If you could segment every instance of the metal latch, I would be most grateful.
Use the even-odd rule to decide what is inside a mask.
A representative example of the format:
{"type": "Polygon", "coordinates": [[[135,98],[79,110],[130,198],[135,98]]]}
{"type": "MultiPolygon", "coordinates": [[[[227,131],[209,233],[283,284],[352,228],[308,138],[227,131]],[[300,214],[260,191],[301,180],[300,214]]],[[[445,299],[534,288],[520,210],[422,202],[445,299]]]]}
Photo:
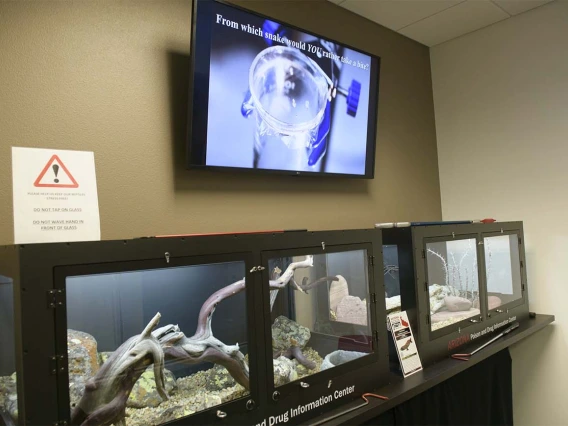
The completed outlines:
{"type": "Polygon", "coordinates": [[[65,372],[67,368],[67,359],[66,355],[55,355],[50,357],[50,374],[52,375],[56,375],[61,374],[65,372]]]}
{"type": "Polygon", "coordinates": [[[250,273],[257,272],[265,270],[265,267],[261,266],[257,266],[253,267],[250,271],[250,273]]]}
{"type": "Polygon", "coordinates": [[[52,289],[47,291],[47,299],[48,307],[51,308],[56,308],[64,305],[65,300],[64,299],[64,289],[52,289]]]}

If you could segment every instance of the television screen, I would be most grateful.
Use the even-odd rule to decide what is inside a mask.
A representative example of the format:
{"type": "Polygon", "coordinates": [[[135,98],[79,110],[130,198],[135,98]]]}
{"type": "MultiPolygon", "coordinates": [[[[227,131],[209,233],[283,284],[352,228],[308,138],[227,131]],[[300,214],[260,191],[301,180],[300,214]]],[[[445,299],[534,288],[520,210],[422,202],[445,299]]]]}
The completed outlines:
{"type": "Polygon", "coordinates": [[[188,167],[247,169],[296,174],[343,175],[372,178],[374,173],[374,163],[380,58],[243,9],[217,1],[194,0],[192,51],[192,79],[190,101],[188,167]]]}

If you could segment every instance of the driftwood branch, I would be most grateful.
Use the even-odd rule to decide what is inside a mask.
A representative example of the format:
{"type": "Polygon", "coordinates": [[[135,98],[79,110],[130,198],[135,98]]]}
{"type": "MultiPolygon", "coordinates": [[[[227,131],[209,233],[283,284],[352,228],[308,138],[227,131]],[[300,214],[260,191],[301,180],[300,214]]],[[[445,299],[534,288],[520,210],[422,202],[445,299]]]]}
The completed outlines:
{"type": "Polygon", "coordinates": [[[125,411],[127,401],[134,385],[148,366],[153,363],[156,388],[162,398],[167,401],[168,397],[165,389],[164,368],[164,354],[159,342],[152,334],[152,330],[157,326],[161,315],[157,313],[141,334],[130,338],[117,349],[100,368],[96,375],[87,381],[83,395],[77,406],[73,411],[71,419],[71,425],[94,426],[125,425],[125,411]]]}
{"type": "MultiPolygon", "coordinates": [[[[204,302],[199,312],[197,329],[193,336],[187,338],[177,325],[168,325],[153,332],[154,337],[160,342],[166,358],[190,365],[206,362],[210,362],[224,366],[235,380],[245,388],[249,389],[249,370],[243,354],[240,350],[238,343],[234,345],[227,345],[214,337],[211,325],[212,319],[216,306],[225,299],[243,291],[246,285],[244,278],[215,292],[204,302]]],[[[291,263],[283,274],[276,279],[268,281],[271,290],[277,291],[289,284],[293,277],[295,269],[313,266],[313,256],[308,256],[303,261],[291,263]]],[[[300,291],[305,292],[319,283],[337,279],[336,277],[326,277],[304,286],[299,286],[293,281],[300,291]]]]}

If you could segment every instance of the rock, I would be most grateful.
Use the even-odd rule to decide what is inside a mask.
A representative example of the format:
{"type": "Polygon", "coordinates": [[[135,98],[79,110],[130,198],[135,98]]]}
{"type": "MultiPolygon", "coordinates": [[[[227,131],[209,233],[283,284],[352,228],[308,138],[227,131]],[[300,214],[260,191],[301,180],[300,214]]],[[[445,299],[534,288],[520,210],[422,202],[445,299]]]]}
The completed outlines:
{"type": "Polygon", "coordinates": [[[445,298],[454,294],[455,290],[449,286],[441,285],[437,284],[433,284],[429,286],[430,308],[430,313],[433,314],[441,310],[445,309],[445,298]]]}
{"type": "Polygon", "coordinates": [[[216,395],[210,395],[206,393],[201,394],[203,395],[198,402],[197,408],[196,411],[201,411],[222,404],[222,398],[216,395]]]}
{"type": "Polygon", "coordinates": [[[4,408],[9,414],[13,420],[16,425],[18,422],[18,405],[17,394],[10,394],[5,398],[4,408]]]}
{"type": "Polygon", "coordinates": [[[68,358],[69,380],[69,387],[71,407],[74,407],[81,399],[86,381],[97,373],[99,366],[97,347],[97,343],[94,337],[86,333],[70,329],[67,332],[68,358]]]}
{"type": "Polygon", "coordinates": [[[10,376],[0,377],[0,410],[7,411],[16,425],[18,422],[18,414],[17,391],[17,376],[15,372],[10,376]]]}
{"type": "Polygon", "coordinates": [[[273,360],[274,382],[275,387],[288,383],[297,379],[298,377],[294,361],[282,356],[281,356],[273,360]]]}
{"type": "Polygon", "coordinates": [[[337,308],[337,305],[341,302],[343,298],[349,295],[348,283],[343,276],[337,274],[338,281],[332,281],[330,286],[329,295],[329,299],[330,307],[331,311],[336,312],[337,308]]]}
{"type": "Polygon", "coordinates": [[[311,336],[310,330],[307,328],[283,316],[278,316],[272,326],[272,342],[273,350],[278,351],[284,351],[292,347],[296,347],[303,348],[308,342],[311,336]]]}
{"type": "MultiPolygon", "coordinates": [[[[502,300],[497,296],[488,296],[488,309],[491,310],[501,306],[502,302],[502,300]]],[[[477,297],[473,303],[473,308],[478,309],[479,309],[479,300],[477,297]]]]}
{"type": "Polygon", "coordinates": [[[332,352],[325,357],[321,365],[321,371],[343,364],[347,362],[352,361],[368,354],[360,352],[352,351],[337,350],[332,352]]]}
{"type": "Polygon", "coordinates": [[[467,299],[461,297],[455,296],[446,296],[444,300],[446,307],[448,311],[453,312],[468,311],[472,306],[472,302],[467,299]]]}
{"type": "Polygon", "coordinates": [[[187,409],[182,406],[178,405],[178,406],[171,407],[162,412],[159,418],[159,423],[163,423],[175,420],[189,415],[194,414],[194,411],[187,409]]]}
{"type": "Polygon", "coordinates": [[[236,382],[232,376],[229,373],[226,368],[220,365],[215,365],[214,367],[208,370],[209,376],[207,381],[205,387],[208,391],[219,391],[230,387],[235,386],[236,382]]]}
{"type": "Polygon", "coordinates": [[[501,306],[502,302],[502,301],[499,297],[495,296],[488,296],[488,309],[491,310],[501,306]]]}
{"type": "Polygon", "coordinates": [[[114,352],[101,352],[98,354],[98,358],[99,366],[102,366],[110,356],[114,352]]]}
{"type": "Polygon", "coordinates": [[[395,310],[396,309],[401,307],[401,296],[399,295],[388,298],[385,299],[386,305],[386,309],[387,313],[388,313],[395,310]]]}
{"type": "Polygon", "coordinates": [[[368,321],[367,314],[367,304],[358,297],[352,296],[346,296],[339,304],[336,311],[337,321],[346,323],[355,324],[366,326],[368,321]]]}
{"type": "MultiPolygon", "coordinates": [[[[164,401],[157,391],[154,376],[154,371],[153,366],[149,366],[144,372],[135,384],[131,392],[127,403],[127,407],[139,408],[150,407],[156,407],[164,401]]],[[[165,387],[169,396],[177,389],[177,385],[175,377],[171,371],[164,369],[165,387]]]]}
{"type": "Polygon", "coordinates": [[[471,309],[468,311],[455,312],[445,311],[441,311],[431,315],[431,319],[432,325],[439,322],[453,320],[453,322],[449,322],[449,324],[455,322],[462,320],[466,318],[472,317],[480,315],[480,309],[471,309]]]}
{"type": "Polygon", "coordinates": [[[316,369],[310,369],[302,365],[295,359],[293,360],[298,377],[300,378],[314,374],[320,371],[321,363],[322,365],[323,360],[316,350],[310,347],[305,347],[302,352],[307,359],[312,362],[316,365],[316,369]]]}

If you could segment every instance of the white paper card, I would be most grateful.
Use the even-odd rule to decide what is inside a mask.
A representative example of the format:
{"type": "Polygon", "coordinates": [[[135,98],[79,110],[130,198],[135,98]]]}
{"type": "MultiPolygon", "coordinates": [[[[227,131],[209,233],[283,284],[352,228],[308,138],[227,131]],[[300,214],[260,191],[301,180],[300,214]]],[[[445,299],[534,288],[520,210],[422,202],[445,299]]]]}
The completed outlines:
{"type": "Polygon", "coordinates": [[[16,244],[83,241],[100,240],[100,222],[94,156],[93,152],[12,147],[13,196],[14,212],[14,235],[16,244]]]}
{"type": "Polygon", "coordinates": [[[408,318],[406,311],[402,311],[388,315],[388,323],[394,341],[401,366],[402,371],[405,378],[423,369],[415,341],[408,318]]]}

